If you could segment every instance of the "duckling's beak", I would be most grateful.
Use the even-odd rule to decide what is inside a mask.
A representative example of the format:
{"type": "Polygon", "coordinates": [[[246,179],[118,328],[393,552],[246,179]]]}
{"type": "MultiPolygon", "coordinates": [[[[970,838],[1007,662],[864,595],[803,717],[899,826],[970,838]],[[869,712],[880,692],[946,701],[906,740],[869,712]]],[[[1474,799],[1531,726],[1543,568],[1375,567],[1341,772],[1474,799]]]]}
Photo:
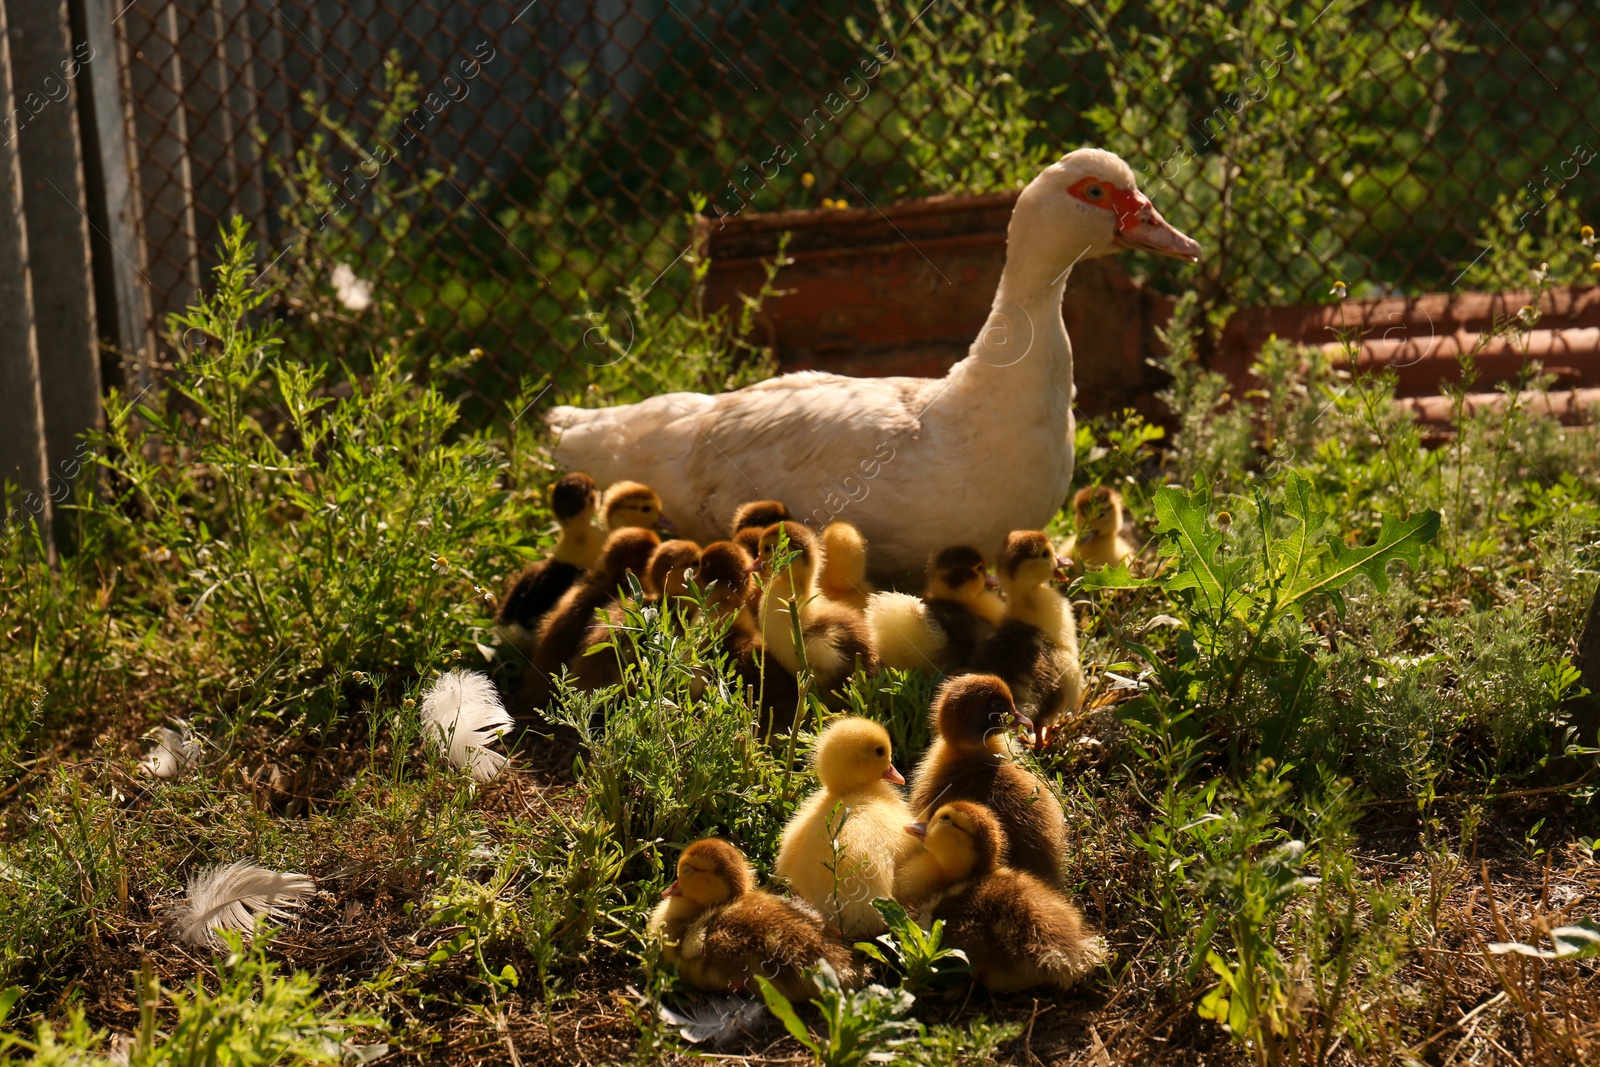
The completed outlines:
{"type": "Polygon", "coordinates": [[[906,832],[920,839],[925,839],[927,835],[927,824],[925,821],[906,825],[904,828],[906,832]]]}
{"type": "Polygon", "coordinates": [[[654,528],[659,532],[664,533],[676,533],[678,529],[677,525],[664,514],[659,516],[654,528]]]}
{"type": "Polygon", "coordinates": [[[663,899],[667,899],[682,896],[682,891],[677,881],[674,881],[671,885],[664,890],[662,895],[663,899]]]}
{"type": "Polygon", "coordinates": [[[1072,564],[1071,558],[1057,555],[1055,562],[1054,578],[1058,581],[1065,581],[1068,576],[1068,571],[1072,564]]]}
{"type": "Polygon", "coordinates": [[[1033,720],[1024,713],[1019,710],[1013,710],[1012,715],[1014,724],[1019,730],[1026,731],[1032,731],[1034,727],[1033,720]]]}
{"type": "Polygon", "coordinates": [[[906,781],[902,774],[891,764],[882,774],[882,779],[898,785],[905,785],[906,781]]]}
{"type": "Polygon", "coordinates": [[[1117,225],[1113,237],[1113,243],[1126,248],[1137,249],[1194,263],[1199,261],[1203,249],[1198,243],[1169,224],[1141,192],[1120,190],[1113,193],[1113,202],[1117,215],[1117,225]]]}
{"type": "Polygon", "coordinates": [[[997,576],[996,576],[985,571],[984,578],[984,585],[986,589],[995,590],[1000,588],[1001,584],[997,576]]]}

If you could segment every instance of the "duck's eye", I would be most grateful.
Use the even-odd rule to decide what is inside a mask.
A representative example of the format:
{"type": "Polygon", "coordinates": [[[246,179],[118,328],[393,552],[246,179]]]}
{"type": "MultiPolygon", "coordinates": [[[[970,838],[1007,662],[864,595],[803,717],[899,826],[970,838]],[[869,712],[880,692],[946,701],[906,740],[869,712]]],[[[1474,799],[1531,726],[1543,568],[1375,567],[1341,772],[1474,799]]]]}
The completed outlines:
{"type": "Polygon", "coordinates": [[[1098,184],[1091,184],[1084,189],[1085,196],[1092,201],[1100,201],[1104,199],[1106,195],[1106,191],[1104,187],[1098,184]]]}
{"type": "Polygon", "coordinates": [[[875,748],[875,754],[879,757],[885,756],[885,751],[884,747],[880,745],[875,748]]]}

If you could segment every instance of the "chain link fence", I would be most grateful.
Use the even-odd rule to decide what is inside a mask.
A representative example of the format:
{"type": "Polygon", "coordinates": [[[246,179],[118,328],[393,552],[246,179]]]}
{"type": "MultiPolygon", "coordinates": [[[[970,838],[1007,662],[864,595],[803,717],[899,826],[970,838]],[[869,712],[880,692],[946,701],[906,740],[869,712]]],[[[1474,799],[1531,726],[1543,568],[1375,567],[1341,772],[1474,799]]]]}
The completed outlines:
{"type": "Polygon", "coordinates": [[[1198,275],[1141,260],[1134,268],[1167,292],[1196,287],[1215,307],[1317,300],[1335,277],[1380,292],[1421,292],[1473,281],[1506,248],[1567,221],[1566,203],[1597,207],[1600,9],[1589,3],[1151,0],[1147,3],[837,2],[670,0],[136,0],[115,21],[144,268],[156,327],[204,286],[224,220],[241,213],[255,226],[262,268],[285,281],[289,312],[323,324],[332,345],[408,335],[442,357],[481,347],[484,354],[460,373],[474,420],[497,418],[521,383],[571,370],[585,329],[629,287],[666,310],[690,299],[687,214],[876,207],[897,198],[1011,188],[1066,148],[1099,143],[1127,157],[1164,213],[1212,253],[1198,275]]]}

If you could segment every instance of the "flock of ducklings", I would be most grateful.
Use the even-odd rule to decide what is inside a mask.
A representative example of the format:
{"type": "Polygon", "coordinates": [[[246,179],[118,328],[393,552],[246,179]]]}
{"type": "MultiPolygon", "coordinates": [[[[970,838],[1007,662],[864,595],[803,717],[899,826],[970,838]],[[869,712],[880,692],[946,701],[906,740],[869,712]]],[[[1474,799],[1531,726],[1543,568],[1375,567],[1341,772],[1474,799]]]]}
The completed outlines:
{"type": "MultiPolygon", "coordinates": [[[[848,946],[887,928],[873,901],[893,898],[924,927],[943,919],[948,943],[967,952],[974,978],[997,993],[1045,985],[1068,989],[1102,961],[1103,945],[1065,894],[1065,821],[1050,787],[1012,759],[1015,734],[1031,730],[1043,745],[1051,726],[1080,702],[1085,688],[1073,611],[1050,583],[1070,564],[1040,531],[1016,531],[1006,540],[995,583],[979,550],[954,545],[933,555],[923,597],[873,589],[867,581],[867,542],[849,522],[833,522],[816,535],[774,500],[744,504],[733,517],[731,539],[704,546],[658,536],[669,529],[657,495],[641,483],[621,482],[601,496],[589,476],[573,473],[556,482],[551,499],[560,534],[552,555],[511,577],[497,612],[498,632],[529,661],[519,701],[527,708],[545,707],[564,668],[573,687],[593,690],[621,680],[628,642],[611,640],[634,576],[647,603],[709,612],[729,662],[761,711],[762,733],[790,730],[796,717],[802,665],[827,704],[858,667],[924,667],[946,674],[932,702],[933,741],[904,797],[887,730],[855,715],[835,719],[819,734],[812,753],[820,785],[785,827],[775,867],[792,896],[760,891],[746,857],[728,841],[704,838],[687,846],[650,927],[685,982],[708,992],[749,993],[761,975],[792,999],[816,994],[807,973],[826,959],[847,988],[863,977],[848,946]],[[692,580],[700,600],[686,600],[692,580]]],[[[1080,533],[1070,551],[1081,566],[1111,565],[1131,558],[1116,490],[1094,486],[1073,500],[1080,533]]]]}

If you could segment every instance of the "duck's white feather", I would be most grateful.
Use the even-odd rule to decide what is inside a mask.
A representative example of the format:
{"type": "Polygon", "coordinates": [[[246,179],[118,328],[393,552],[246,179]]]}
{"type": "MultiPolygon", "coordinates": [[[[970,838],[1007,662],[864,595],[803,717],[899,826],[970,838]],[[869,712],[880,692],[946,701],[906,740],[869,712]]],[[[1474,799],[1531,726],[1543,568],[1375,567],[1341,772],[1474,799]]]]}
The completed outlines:
{"type": "Polygon", "coordinates": [[[303,874],[277,872],[239,861],[199,871],[190,881],[185,902],[176,922],[176,930],[181,940],[193,944],[216,943],[218,931],[227,930],[250,933],[259,917],[286,918],[315,888],[314,880],[303,874]]]}
{"type": "Polygon", "coordinates": [[[142,771],[161,780],[172,780],[183,770],[198,759],[202,751],[202,745],[188,730],[185,725],[178,728],[161,726],[152,732],[153,747],[141,760],[139,766],[142,771]]]}
{"type": "Polygon", "coordinates": [[[478,782],[488,781],[497,775],[507,762],[507,758],[488,746],[511,729],[514,723],[504,707],[492,681],[480,672],[453,670],[442,674],[422,696],[421,715],[424,735],[428,742],[458,770],[467,769],[478,782]]]}

